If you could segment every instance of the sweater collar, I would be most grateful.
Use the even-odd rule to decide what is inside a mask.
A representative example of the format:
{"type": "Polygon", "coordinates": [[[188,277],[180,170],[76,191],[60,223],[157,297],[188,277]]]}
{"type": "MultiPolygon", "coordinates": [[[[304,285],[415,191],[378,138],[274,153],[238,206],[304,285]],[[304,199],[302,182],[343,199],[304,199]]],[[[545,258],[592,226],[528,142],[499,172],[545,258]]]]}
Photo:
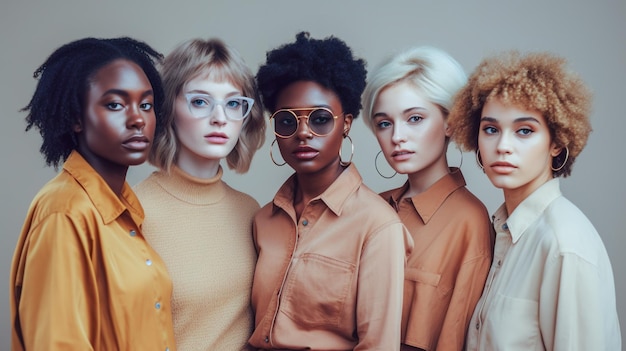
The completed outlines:
{"type": "Polygon", "coordinates": [[[173,164],[168,175],[165,171],[158,171],[154,173],[155,178],[157,182],[166,192],[179,199],[190,204],[201,205],[213,204],[220,201],[225,196],[225,185],[222,181],[223,170],[220,166],[216,175],[211,178],[198,178],[188,174],[173,164]]]}

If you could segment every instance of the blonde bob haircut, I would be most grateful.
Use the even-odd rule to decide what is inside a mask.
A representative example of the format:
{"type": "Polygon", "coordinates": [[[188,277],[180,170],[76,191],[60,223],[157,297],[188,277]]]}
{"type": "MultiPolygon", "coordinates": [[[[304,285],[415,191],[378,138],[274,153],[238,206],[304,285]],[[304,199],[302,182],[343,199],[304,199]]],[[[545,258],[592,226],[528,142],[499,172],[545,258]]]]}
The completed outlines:
{"type": "Polygon", "coordinates": [[[467,78],[462,66],[445,51],[431,46],[420,46],[406,50],[388,59],[371,74],[363,94],[363,114],[366,125],[374,132],[373,109],[380,93],[387,87],[400,82],[409,82],[424,94],[429,101],[439,106],[445,118],[452,104],[454,95],[461,89],[466,82],[467,78]]]}
{"type": "Polygon", "coordinates": [[[248,172],[254,153],[264,144],[266,123],[263,117],[263,106],[255,83],[254,76],[238,52],[218,39],[192,39],[177,46],[164,60],[161,72],[165,94],[163,109],[163,128],[156,133],[154,145],[149,156],[149,162],[155,166],[168,172],[178,156],[180,144],[176,137],[175,116],[175,105],[177,98],[187,83],[196,77],[206,75],[207,79],[211,79],[220,82],[228,82],[241,89],[243,95],[254,99],[254,104],[249,116],[244,120],[241,132],[237,143],[231,152],[226,157],[228,167],[238,173],[248,172]]]}
{"type": "Polygon", "coordinates": [[[553,159],[553,176],[569,176],[573,163],[584,147],[592,129],[589,120],[592,95],[578,75],[566,69],[566,60],[548,53],[530,53],[523,55],[516,51],[509,51],[484,59],[470,76],[467,84],[459,93],[450,112],[448,122],[453,132],[453,140],[465,151],[478,151],[478,138],[481,114],[485,103],[491,99],[497,98],[503,103],[538,112],[544,117],[547,123],[553,144],[564,150],[553,159]]]}

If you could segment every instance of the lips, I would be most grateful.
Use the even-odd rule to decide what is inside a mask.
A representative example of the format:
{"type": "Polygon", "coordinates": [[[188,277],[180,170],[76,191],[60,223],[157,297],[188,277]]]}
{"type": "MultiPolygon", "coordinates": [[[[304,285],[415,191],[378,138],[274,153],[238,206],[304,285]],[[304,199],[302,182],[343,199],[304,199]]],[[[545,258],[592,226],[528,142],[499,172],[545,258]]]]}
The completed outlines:
{"type": "Polygon", "coordinates": [[[311,147],[307,146],[300,146],[291,154],[293,154],[295,158],[302,160],[307,160],[311,159],[315,157],[319,154],[319,151],[311,147]]]}
{"type": "Polygon", "coordinates": [[[395,150],[391,155],[392,158],[396,161],[403,161],[409,159],[414,153],[414,152],[406,150],[395,150]]]}
{"type": "Polygon", "coordinates": [[[135,135],[130,138],[124,141],[122,145],[126,148],[131,150],[138,151],[142,151],[146,149],[150,144],[150,140],[146,137],[143,135],[135,135]]]}
{"type": "Polygon", "coordinates": [[[490,167],[495,173],[503,174],[507,174],[513,172],[517,167],[510,163],[502,161],[498,161],[491,164],[490,167]]]}
{"type": "Polygon", "coordinates": [[[223,144],[227,143],[229,139],[227,135],[223,133],[215,132],[214,132],[204,136],[205,140],[206,140],[210,143],[217,144],[223,144]]]}

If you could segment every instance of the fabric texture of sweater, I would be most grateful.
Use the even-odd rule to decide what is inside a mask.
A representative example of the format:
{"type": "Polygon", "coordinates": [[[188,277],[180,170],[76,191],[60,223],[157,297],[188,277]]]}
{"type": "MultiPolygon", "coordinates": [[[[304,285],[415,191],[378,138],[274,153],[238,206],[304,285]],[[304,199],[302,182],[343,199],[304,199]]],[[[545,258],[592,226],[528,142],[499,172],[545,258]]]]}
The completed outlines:
{"type": "Polygon", "coordinates": [[[169,174],[163,171],[156,171],[134,188],[144,208],[145,218],[143,229],[146,239],[161,256],[167,267],[173,282],[172,310],[176,343],[178,350],[244,350],[253,326],[253,318],[250,306],[250,295],[256,258],[251,232],[252,219],[259,206],[258,202],[248,195],[233,189],[222,181],[223,170],[221,166],[216,176],[210,179],[202,179],[193,177],[174,166],[169,174]]]}

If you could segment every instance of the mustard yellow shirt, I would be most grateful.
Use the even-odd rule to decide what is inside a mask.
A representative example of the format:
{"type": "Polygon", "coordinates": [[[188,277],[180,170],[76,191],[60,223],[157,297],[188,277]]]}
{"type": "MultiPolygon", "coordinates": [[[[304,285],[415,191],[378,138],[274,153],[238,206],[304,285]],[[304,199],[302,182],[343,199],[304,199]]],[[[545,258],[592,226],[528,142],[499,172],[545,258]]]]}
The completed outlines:
{"type": "Polygon", "coordinates": [[[356,168],[352,164],[320,195],[309,202],[297,221],[293,204],[295,181],[294,175],[280,188],[273,201],[262,208],[254,218],[254,238],[259,257],[257,262],[252,291],[252,306],[256,313],[255,329],[249,344],[259,349],[286,350],[398,350],[400,343],[400,325],[405,258],[412,248],[412,241],[408,232],[393,209],[376,194],[364,185],[356,168]]]}
{"type": "Polygon", "coordinates": [[[128,184],[124,184],[122,195],[119,199],[95,170],[75,150],[68,158],[61,172],[41,189],[31,204],[13,257],[10,279],[10,299],[12,330],[12,350],[175,350],[170,304],[172,285],[164,264],[143,238],[140,230],[143,219],[143,209],[128,184]]]}

